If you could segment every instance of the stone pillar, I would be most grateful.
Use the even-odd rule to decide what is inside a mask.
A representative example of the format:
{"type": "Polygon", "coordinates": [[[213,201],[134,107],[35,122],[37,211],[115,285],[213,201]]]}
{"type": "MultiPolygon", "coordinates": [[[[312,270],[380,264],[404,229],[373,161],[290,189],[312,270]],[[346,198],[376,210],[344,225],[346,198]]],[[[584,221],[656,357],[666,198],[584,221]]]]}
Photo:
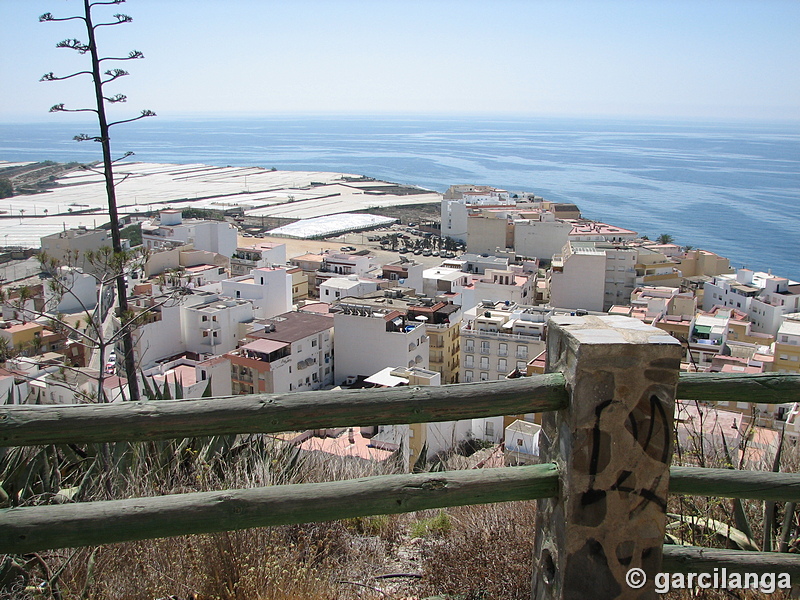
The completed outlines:
{"type": "Polygon", "coordinates": [[[612,316],[554,317],[548,325],[547,371],[564,373],[571,406],[561,411],[544,413],[539,452],[543,461],[557,463],[560,473],[560,498],[539,500],[536,521],[532,599],[556,599],[655,598],[654,575],[660,570],[672,447],[674,400],[682,351],[680,343],[662,331],[633,318],[612,316]],[[626,573],[633,568],[643,569],[648,582],[636,590],[626,583],[626,573]]]}

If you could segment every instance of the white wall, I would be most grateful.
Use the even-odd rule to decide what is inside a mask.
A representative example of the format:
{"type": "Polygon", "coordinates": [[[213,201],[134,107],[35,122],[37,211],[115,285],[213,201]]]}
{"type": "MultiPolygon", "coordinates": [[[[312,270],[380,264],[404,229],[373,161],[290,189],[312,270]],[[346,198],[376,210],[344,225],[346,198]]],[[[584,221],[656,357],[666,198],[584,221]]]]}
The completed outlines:
{"type": "Polygon", "coordinates": [[[424,326],[416,326],[414,330],[408,333],[391,333],[386,331],[386,321],[380,316],[370,317],[336,313],[334,317],[335,337],[335,383],[339,384],[349,376],[369,376],[389,366],[409,366],[409,361],[414,361],[414,366],[429,368],[429,345],[424,326]],[[421,357],[420,362],[416,362],[416,356],[421,357]]]}
{"type": "Polygon", "coordinates": [[[522,256],[549,259],[555,254],[559,254],[569,238],[569,234],[572,229],[572,224],[561,221],[547,221],[519,220],[514,222],[514,248],[517,254],[522,256]]]}

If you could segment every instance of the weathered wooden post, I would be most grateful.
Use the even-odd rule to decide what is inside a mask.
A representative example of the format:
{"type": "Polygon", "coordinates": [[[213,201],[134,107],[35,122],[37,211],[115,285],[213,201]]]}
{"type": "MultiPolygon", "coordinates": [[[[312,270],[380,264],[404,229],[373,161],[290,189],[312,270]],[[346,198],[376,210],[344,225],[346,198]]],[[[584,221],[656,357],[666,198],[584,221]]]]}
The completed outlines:
{"type": "Polygon", "coordinates": [[[539,501],[537,514],[532,598],[537,599],[655,598],[654,575],[660,570],[673,435],[673,407],[682,351],[679,342],[658,329],[626,316],[553,317],[548,328],[548,371],[563,372],[570,397],[569,408],[544,414],[540,443],[541,458],[559,465],[561,490],[558,498],[539,501]],[[630,569],[642,569],[628,577],[630,569]]]}

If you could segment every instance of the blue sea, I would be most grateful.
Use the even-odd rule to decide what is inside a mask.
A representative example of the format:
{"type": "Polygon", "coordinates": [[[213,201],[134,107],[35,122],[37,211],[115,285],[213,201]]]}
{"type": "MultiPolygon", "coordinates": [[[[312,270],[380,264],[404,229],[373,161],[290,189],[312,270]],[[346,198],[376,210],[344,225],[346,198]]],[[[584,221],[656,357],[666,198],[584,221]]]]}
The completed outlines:
{"type": "MultiPolygon", "coordinates": [[[[149,119],[117,128],[112,143],[116,155],[131,150],[139,161],[264,167],[281,169],[347,172],[443,191],[455,183],[487,184],[515,191],[530,191],[554,201],[577,203],[585,217],[632,229],[653,238],[667,232],[680,244],[703,248],[730,258],[735,267],[745,266],[800,280],[800,123],[724,122],[685,122],[547,118],[487,118],[312,116],[264,117],[241,118],[149,119]]],[[[71,141],[75,133],[93,133],[91,127],[66,120],[61,115],[48,124],[0,124],[0,160],[90,161],[100,159],[97,143],[71,141]]]]}

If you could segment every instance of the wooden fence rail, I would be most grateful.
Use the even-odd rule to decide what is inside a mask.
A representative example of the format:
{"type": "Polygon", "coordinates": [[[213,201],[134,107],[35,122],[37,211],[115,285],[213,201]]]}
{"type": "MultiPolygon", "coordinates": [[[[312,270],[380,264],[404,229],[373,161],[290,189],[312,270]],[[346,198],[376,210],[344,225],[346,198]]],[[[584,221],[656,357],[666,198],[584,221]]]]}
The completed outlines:
{"type": "MultiPolygon", "coordinates": [[[[436,387],[408,387],[389,389],[329,391],[235,396],[227,398],[126,402],[97,405],[21,405],[0,407],[0,446],[127,441],[146,441],[172,438],[249,433],[267,433],[352,426],[385,425],[458,420],[505,414],[520,414],[559,410],[567,406],[568,397],[564,387],[564,377],[559,372],[506,381],[470,383],[436,387]]],[[[702,401],[735,401],[769,403],[800,402],[800,375],[767,374],[746,375],[680,374],[677,397],[702,401]]]]}
{"type": "Polygon", "coordinates": [[[145,441],[174,438],[247,433],[268,433],[353,426],[385,425],[458,420],[495,415],[539,412],[563,409],[568,403],[562,374],[554,373],[530,378],[493,382],[481,382],[435,387],[407,387],[388,389],[350,390],[233,396],[228,398],[126,402],[97,405],[31,406],[25,405],[0,407],[0,446],[126,441],[145,441]]]}
{"type": "MultiPolygon", "coordinates": [[[[555,464],[543,465],[434,473],[378,476],[343,481],[275,486],[247,489],[187,493],[143,498],[15,508],[0,511],[0,553],[23,553],[54,548],[82,546],[270,526],[335,520],[381,514],[394,514],[434,508],[557,497],[559,478],[555,464]]],[[[672,467],[670,478],[670,493],[790,501],[800,498],[800,475],[704,468],[672,467]]]]}

